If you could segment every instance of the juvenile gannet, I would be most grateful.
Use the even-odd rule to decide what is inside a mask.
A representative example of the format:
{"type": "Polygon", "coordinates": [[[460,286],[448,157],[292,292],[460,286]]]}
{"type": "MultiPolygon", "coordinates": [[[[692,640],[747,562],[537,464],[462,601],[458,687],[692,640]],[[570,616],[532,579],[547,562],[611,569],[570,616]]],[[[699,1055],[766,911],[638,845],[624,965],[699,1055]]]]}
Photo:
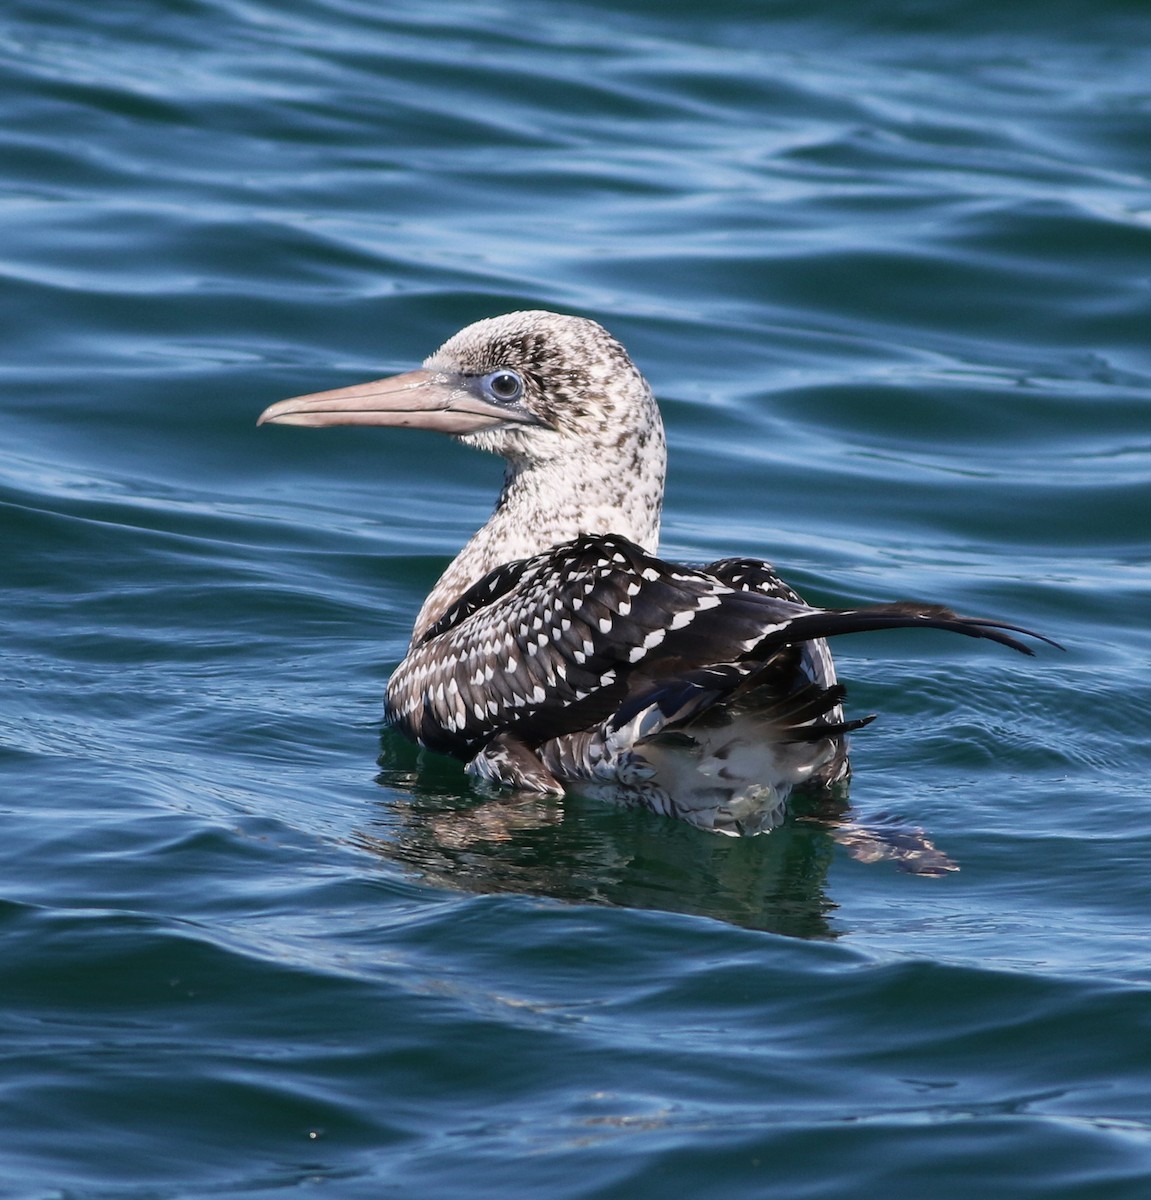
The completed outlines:
{"type": "Polygon", "coordinates": [[[894,627],[930,627],[982,638],[1032,654],[1012,633],[1049,640],[1006,622],[960,616],[941,606],[904,602],[831,611],[807,606],[766,561],[732,557],[694,568],[656,558],[666,463],[663,424],[652,390],[618,341],[591,319],[528,310],[480,321],[454,335],[416,371],[374,382],[283,400],[262,413],[259,423],[414,427],[441,431],[506,459],[505,482],[492,516],[450,564],[419,610],[408,651],[387,685],[386,717],[398,731],[426,748],[462,759],[470,773],[499,786],[553,793],[572,788],[686,820],[704,829],[734,835],[759,833],[780,822],[788,794],[799,784],[829,788],[848,774],[847,733],[874,718],[845,720],[827,636],[894,627]]]}

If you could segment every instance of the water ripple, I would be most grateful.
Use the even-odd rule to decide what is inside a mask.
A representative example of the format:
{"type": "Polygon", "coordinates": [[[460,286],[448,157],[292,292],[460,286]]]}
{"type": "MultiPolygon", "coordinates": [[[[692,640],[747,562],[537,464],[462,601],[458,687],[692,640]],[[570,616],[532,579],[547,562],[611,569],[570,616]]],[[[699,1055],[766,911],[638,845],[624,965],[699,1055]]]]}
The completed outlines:
{"type": "Polygon", "coordinates": [[[462,3],[392,13],[364,0],[182,0],[164,5],[19,0],[0,15],[0,68],[11,98],[0,137],[5,343],[0,495],[5,590],[0,702],[5,1182],[14,1196],[179,1197],[330,1187],[342,1194],[617,1196],[795,1194],[1142,1198],[1148,1189],[1147,833],[1149,596],[1147,17],[1132,4],[819,6],[462,3]],[[683,559],[762,553],[825,604],[925,596],[1036,627],[1068,645],[1030,660],[929,635],[846,640],[838,653],[853,710],[882,716],[856,738],[850,814],[806,810],[767,838],[735,843],[575,797],[534,802],[478,795],[458,764],[421,755],[381,726],[381,696],[422,596],[494,498],[499,467],[432,437],[256,430],[255,416],[275,398],[411,367],[461,324],[501,310],[538,305],[595,315],[619,334],[661,394],[672,448],[665,546],[683,559]],[[909,872],[907,846],[959,870],[909,872]]]}

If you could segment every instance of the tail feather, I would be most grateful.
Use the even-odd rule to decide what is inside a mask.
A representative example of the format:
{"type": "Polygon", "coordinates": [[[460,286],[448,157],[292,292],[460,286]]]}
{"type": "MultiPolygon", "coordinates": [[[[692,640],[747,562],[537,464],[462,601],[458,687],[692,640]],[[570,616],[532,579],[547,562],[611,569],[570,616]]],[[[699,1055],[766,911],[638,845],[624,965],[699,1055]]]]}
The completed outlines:
{"type": "Polygon", "coordinates": [[[1011,634],[1021,634],[1060,649],[1064,648],[1055,640],[1027,628],[992,619],[965,617],[944,606],[906,601],[850,609],[813,610],[793,617],[784,628],[772,631],[755,648],[753,655],[758,658],[776,645],[794,641],[897,628],[932,628],[992,641],[1026,655],[1034,656],[1035,650],[1011,634]]]}

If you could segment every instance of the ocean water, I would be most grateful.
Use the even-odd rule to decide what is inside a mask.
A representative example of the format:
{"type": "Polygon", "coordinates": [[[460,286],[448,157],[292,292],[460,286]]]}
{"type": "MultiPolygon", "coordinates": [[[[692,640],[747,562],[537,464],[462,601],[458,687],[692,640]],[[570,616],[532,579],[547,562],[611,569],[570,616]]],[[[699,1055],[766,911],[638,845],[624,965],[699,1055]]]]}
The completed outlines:
{"type": "Polygon", "coordinates": [[[443,1],[408,13],[366,0],[13,0],[0,12],[2,278],[0,385],[0,1195],[81,1200],[277,1195],[610,1198],[1140,1198],[1151,1195],[1151,632],[1151,15],[1145,5],[919,0],[870,4],[443,1]],[[662,397],[671,450],[664,550],[689,561],[735,553],[768,556],[814,601],[839,605],[916,596],[1035,627],[1067,646],[1032,658],[934,633],[861,636],[837,647],[852,711],[881,717],[855,738],[854,847],[798,814],[772,835],[737,842],[579,798],[524,805],[479,796],[455,762],[421,757],[381,729],[382,692],[424,593],[493,501],[500,465],[427,433],[255,428],[270,401],[411,367],[467,321],[528,305],[594,316],[620,337],[662,397]],[[959,869],[927,875],[870,852],[898,838],[931,843],[959,869]]]}

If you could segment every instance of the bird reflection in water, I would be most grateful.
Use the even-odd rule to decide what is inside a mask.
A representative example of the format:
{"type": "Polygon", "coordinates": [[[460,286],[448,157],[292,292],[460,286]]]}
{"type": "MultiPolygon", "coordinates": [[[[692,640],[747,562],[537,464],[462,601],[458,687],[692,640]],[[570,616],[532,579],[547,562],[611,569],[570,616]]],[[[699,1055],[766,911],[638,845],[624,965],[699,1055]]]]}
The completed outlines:
{"type": "Polygon", "coordinates": [[[416,751],[391,731],[384,730],[378,782],[389,794],[372,824],[353,835],[354,843],[396,864],[432,886],[483,894],[508,893],[547,897],[564,902],[600,904],[699,915],[750,928],[808,939],[834,938],[841,933],[831,917],[837,907],[828,894],[828,875],[839,844],[859,861],[892,863],[903,871],[936,876],[957,868],[921,831],[898,822],[881,820],[865,825],[850,819],[845,793],[793,798],[791,814],[766,837],[743,839],[704,837],[685,823],[667,821],[648,812],[608,807],[573,793],[561,798],[523,793],[480,796],[455,763],[416,751]]]}

